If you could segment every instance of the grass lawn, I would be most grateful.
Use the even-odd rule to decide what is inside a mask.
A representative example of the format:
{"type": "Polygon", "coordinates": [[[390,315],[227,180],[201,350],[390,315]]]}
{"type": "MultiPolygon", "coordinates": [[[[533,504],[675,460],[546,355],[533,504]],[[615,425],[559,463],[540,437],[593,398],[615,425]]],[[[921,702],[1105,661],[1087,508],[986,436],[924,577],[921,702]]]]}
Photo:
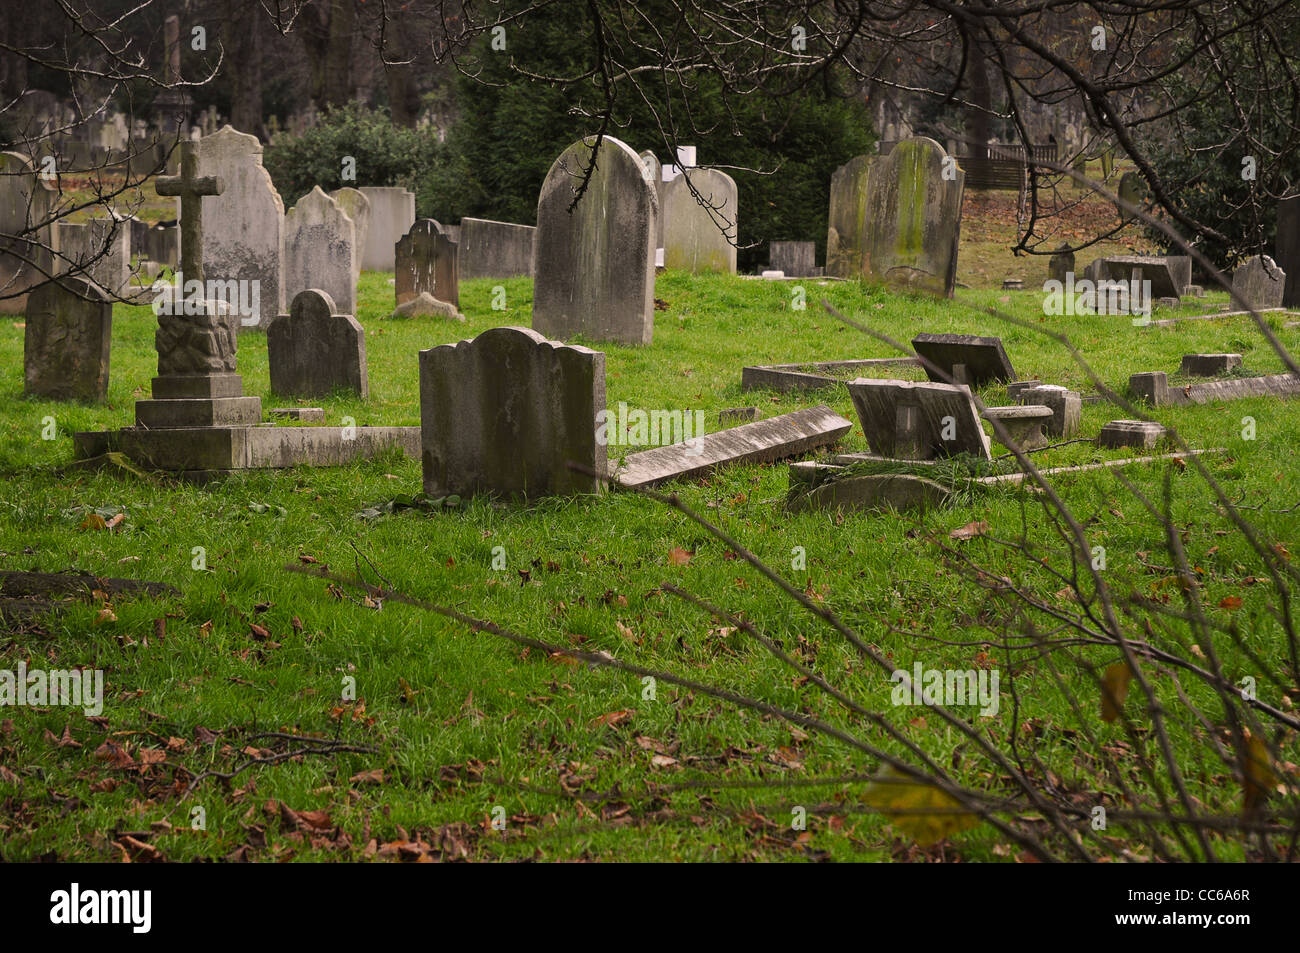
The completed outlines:
{"type": "MultiPolygon", "coordinates": [[[[435,514],[410,509],[363,520],[361,511],[420,489],[419,461],[393,456],[339,469],[250,472],[203,489],[117,471],[70,469],[72,432],[127,425],[156,368],[149,309],[116,307],[109,404],[93,408],[23,398],[21,316],[0,325],[0,569],[85,572],[160,581],[181,590],[172,598],[113,598],[7,627],[0,639],[0,669],[93,667],[105,670],[105,709],[95,718],[68,707],[19,707],[0,712],[0,844],[5,859],[112,860],[156,851],[167,858],[334,859],[441,857],[571,859],[1015,859],[1022,850],[985,823],[925,848],[862,803],[863,780],[878,764],[846,743],[693,691],[555,657],[390,600],[377,609],[340,596],[325,581],[282,568],[308,560],[352,575],[358,548],[397,590],[556,644],[574,646],[730,690],[838,725],[896,754],[906,748],[841,707],[743,633],[660,588],[670,582],[736,613],[900,730],[966,784],[996,792],[1007,782],[968,739],[930,714],[891,707],[891,681],[697,524],[655,501],[625,493],[524,505],[483,500],[435,514]],[[269,733],[319,737],[358,749],[293,755],[299,743],[269,733]],[[83,528],[93,510],[126,515],[115,531],[83,528]],[[798,808],[808,810],[807,831],[791,830],[798,808]],[[47,416],[55,419],[56,439],[41,439],[47,416]]],[[[1005,487],[924,516],[784,514],[785,466],[744,466],[674,488],[682,499],[843,619],[902,668],[1000,668],[1002,705],[992,718],[961,708],[979,734],[1003,748],[1016,739],[1078,804],[1122,804],[1118,783],[1098,770],[1100,746],[1116,753],[1126,780],[1146,791],[1148,750],[1123,750],[1130,735],[1097,717],[1098,691],[1082,668],[1057,672],[1085,707],[1077,714],[1042,658],[1004,653],[1001,603],[939,557],[951,545],[1054,605],[1068,606],[1058,576],[1069,556],[1031,494],[1005,487]],[[1039,562],[1015,559],[992,540],[1024,534],[1039,562]],[[949,531],[984,520],[989,534],[955,545],[949,531]]],[[[1107,384],[1120,389],[1133,371],[1177,369],[1182,353],[1240,351],[1255,372],[1283,370],[1247,317],[1151,329],[1114,317],[1044,318],[1035,292],[961,291],[952,303],[900,297],[850,283],[806,281],[808,310],[792,310],[790,284],[661,273],[654,345],[639,349],[591,344],[607,352],[607,400],[645,409],[704,409],[711,430],[722,408],[756,403],[763,418],[822,401],[856,421],[842,388],[811,396],[740,392],[742,365],[891,356],[886,349],[821,310],[823,296],[848,315],[904,342],[919,331],[1000,334],[1019,375],[1092,391],[1084,374],[1055,342],[987,312],[999,307],[1046,330],[1064,331],[1107,384]]],[[[1124,474],[1157,501],[1168,476],[1174,517],[1214,620],[1236,625],[1250,651],[1216,642],[1226,676],[1254,676],[1273,705],[1296,690],[1275,608],[1280,597],[1191,465],[1129,466],[1124,474]]],[[[1153,412],[1195,446],[1227,448],[1205,463],[1270,545],[1296,548],[1300,491],[1295,404],[1263,399],[1153,412]],[[1256,420],[1256,440],[1241,439],[1246,415],[1256,420]]],[[[417,351],[504,324],[529,325],[531,281],[506,281],[508,311],[490,310],[491,281],[461,283],[466,324],[394,319],[387,274],[363,274],[358,316],[367,331],[371,398],[319,400],[329,423],[419,424],[417,351]]],[[[1061,479],[1062,496],[1107,555],[1106,577],[1119,593],[1167,601],[1174,588],[1160,527],[1108,471],[1061,479]]],[[[1184,694],[1214,717],[1214,692],[1157,666],[1148,675],[1166,710],[1189,792],[1208,811],[1239,812],[1242,786],[1216,757],[1184,694]]],[[[242,334],[238,364],[248,392],[272,407],[264,335],[242,334]]],[[[1150,857],[1139,828],[1093,832],[1097,849],[1150,857]]],[[[1080,443],[1036,455],[1040,466],[1124,456],[1080,443]]],[[[1183,653],[1190,647],[1187,625],[1167,618],[1145,637],[1183,653]]],[[[1122,414],[1101,404],[1084,404],[1083,434],[1122,414]]],[[[1293,733],[1278,748],[1291,767],[1278,769],[1295,802],[1293,733]]],[[[1220,858],[1249,855],[1234,837],[1211,835],[1220,858]]],[[[1114,649],[1082,649],[1077,655],[1097,667],[1117,661],[1114,649]]],[[[1268,318],[1291,351],[1300,351],[1300,331],[1268,318]]],[[[1148,714],[1129,702],[1141,737],[1148,714]]],[[[856,427],[844,446],[867,449],[856,427]]]]}

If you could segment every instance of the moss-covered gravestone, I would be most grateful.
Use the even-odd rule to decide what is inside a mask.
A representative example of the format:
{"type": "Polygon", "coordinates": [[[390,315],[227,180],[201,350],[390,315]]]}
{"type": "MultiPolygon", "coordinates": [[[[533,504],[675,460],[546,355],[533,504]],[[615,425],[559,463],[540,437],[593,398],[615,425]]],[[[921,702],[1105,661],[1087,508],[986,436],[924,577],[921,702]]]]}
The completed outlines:
{"type": "Polygon", "coordinates": [[[107,395],[109,375],[112,305],[95,285],[82,278],[67,276],[39,287],[28,295],[24,341],[24,394],[61,400],[103,401],[107,395]]]}
{"type": "Polygon", "coordinates": [[[928,138],[914,138],[899,143],[885,156],[859,156],[835,172],[832,178],[826,272],[841,277],[862,277],[901,289],[951,296],[954,288],[965,174],[938,143],[928,138]]]}
{"type": "Polygon", "coordinates": [[[694,273],[717,273],[732,274],[736,273],[737,185],[730,176],[718,170],[693,168],[677,176],[663,187],[664,240],[664,267],[684,270],[694,273]],[[692,184],[699,195],[691,193],[692,184]]]}
{"type": "Polygon", "coordinates": [[[532,327],[546,337],[563,340],[580,333],[594,340],[646,345],[652,341],[656,230],[660,210],[654,184],[643,160],[624,143],[606,135],[592,161],[593,138],[573,143],[556,159],[547,175],[539,195],[532,327]]]}
{"type": "Polygon", "coordinates": [[[604,353],[548,340],[530,328],[499,327],[484,332],[474,339],[435,347],[419,352],[422,463],[424,491],[431,496],[489,493],[534,497],[598,491],[607,469],[606,448],[597,441],[596,413],[605,409],[604,353]],[[570,470],[571,461],[597,475],[570,470]]]}

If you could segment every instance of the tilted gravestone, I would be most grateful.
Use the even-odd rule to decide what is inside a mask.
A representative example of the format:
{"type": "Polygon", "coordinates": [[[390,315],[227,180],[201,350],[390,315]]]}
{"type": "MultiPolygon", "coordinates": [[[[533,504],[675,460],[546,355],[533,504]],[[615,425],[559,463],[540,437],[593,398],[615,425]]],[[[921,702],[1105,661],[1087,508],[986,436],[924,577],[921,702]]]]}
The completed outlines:
{"type": "Polygon", "coordinates": [[[1255,309],[1276,308],[1282,305],[1287,277],[1285,272],[1268,256],[1256,255],[1234,270],[1232,277],[1232,289],[1235,295],[1245,301],[1248,306],[1255,309]]]}
{"type": "Polygon", "coordinates": [[[289,314],[278,316],[267,329],[271,391],[277,395],[314,397],[325,396],[336,390],[352,391],[364,399],[368,396],[368,381],[364,330],[352,315],[337,313],[335,305],[329,294],[319,289],[306,289],[294,297],[289,314]]]}
{"type": "Polygon", "coordinates": [[[772,241],[769,245],[769,269],[782,271],[786,277],[809,277],[815,273],[815,252],[816,246],[814,242],[780,241],[772,241]]]}
{"type": "Polygon", "coordinates": [[[604,353],[548,340],[532,329],[502,326],[484,332],[474,339],[420,351],[419,360],[423,483],[426,495],[434,496],[494,493],[529,497],[599,491],[607,468],[606,450],[597,440],[597,412],[605,409],[604,353]],[[595,476],[568,469],[570,460],[589,469],[595,476]]]}
{"type": "Polygon", "coordinates": [[[129,223],[98,219],[82,224],[59,222],[58,226],[59,246],[56,272],[73,274],[93,281],[108,294],[123,298],[130,294],[130,247],[131,227],[129,223]]]}
{"type": "Polygon", "coordinates": [[[653,339],[655,239],[659,209],[655,188],[641,159],[623,142],[607,136],[602,139],[593,169],[591,150],[594,138],[573,143],[556,159],[546,177],[539,198],[532,325],[541,335],[562,340],[581,333],[592,339],[646,345],[653,339]]]}
{"type": "Polygon", "coordinates": [[[458,248],[436,220],[423,219],[416,222],[406,234],[396,242],[394,253],[395,290],[396,302],[398,306],[423,293],[427,293],[458,308],[459,304],[458,277],[458,248]]]}
{"type": "MultiPolygon", "coordinates": [[[[203,197],[204,229],[203,265],[206,278],[222,282],[257,282],[259,307],[257,315],[241,315],[241,327],[265,326],[284,309],[283,253],[284,206],[262,161],[263,148],[257,136],[242,133],[228,125],[200,141],[198,151],[199,175],[217,177],[225,184],[222,193],[203,197]]],[[[182,212],[178,201],[178,218],[182,212]]]]}
{"type": "Polygon", "coordinates": [[[460,239],[458,243],[458,277],[468,280],[479,278],[502,278],[532,276],[536,227],[471,218],[463,218],[460,225],[460,239]]]}
{"type": "Polygon", "coordinates": [[[991,458],[989,437],[984,432],[969,388],[965,385],[858,378],[846,384],[869,446],[874,453],[887,458],[917,460],[967,453],[986,459],[991,458]]]}
{"type": "Polygon", "coordinates": [[[1276,262],[1287,274],[1282,303],[1284,307],[1293,308],[1300,306],[1300,194],[1280,202],[1278,208],[1276,243],[1276,262]]]}
{"type": "Polygon", "coordinates": [[[362,267],[362,260],[368,239],[370,215],[370,200],[359,189],[346,187],[330,191],[329,196],[334,199],[353,222],[355,233],[354,237],[355,261],[354,265],[355,277],[359,278],[362,267]]]}
{"type": "Polygon", "coordinates": [[[843,277],[863,277],[903,289],[951,296],[954,290],[965,174],[937,142],[926,138],[912,138],[899,143],[886,155],[858,157],[836,172],[832,178],[830,224],[828,235],[827,273],[843,277]]]}
{"type": "Polygon", "coordinates": [[[951,380],[978,388],[992,380],[1015,381],[1015,372],[999,338],[957,334],[934,334],[924,333],[913,338],[911,343],[914,350],[923,361],[927,376],[933,381],[947,383],[946,379],[935,371],[936,367],[944,372],[951,380]]]}
{"type": "Polygon", "coordinates": [[[664,227],[666,219],[666,214],[664,210],[664,192],[663,169],[662,164],[651,150],[640,153],[640,157],[655,187],[660,213],[657,223],[655,238],[655,248],[664,248],[664,227]]]}
{"type": "Polygon", "coordinates": [[[392,271],[394,267],[394,245],[408,232],[415,222],[415,197],[413,193],[399,187],[364,187],[360,190],[370,203],[370,217],[365,246],[363,250],[361,267],[366,270],[392,271]]]}
{"type": "Polygon", "coordinates": [[[68,276],[41,286],[28,295],[24,337],[24,394],[62,400],[102,401],[106,399],[109,380],[112,304],[94,284],[82,278],[68,276]]]}
{"type": "Polygon", "coordinates": [[[1180,288],[1177,276],[1182,273],[1181,265],[1164,256],[1132,256],[1109,256],[1102,260],[1100,278],[1115,281],[1131,281],[1134,271],[1140,272],[1140,280],[1151,282],[1150,298],[1168,297],[1179,298],[1185,287],[1180,288]]]}
{"type": "Polygon", "coordinates": [[[663,187],[664,249],[664,266],[696,273],[715,273],[734,274],[736,270],[736,239],[738,223],[738,195],[735,181],[727,174],[718,170],[694,168],[676,177],[663,187]],[[698,195],[691,193],[692,186],[698,195]]]}
{"type": "Polygon", "coordinates": [[[317,186],[298,201],[285,217],[285,244],[284,277],[286,294],[291,300],[302,291],[311,288],[325,291],[342,314],[356,314],[355,224],[336,201],[317,186]]]}
{"type": "Polygon", "coordinates": [[[1064,283],[1067,279],[1067,275],[1074,272],[1075,266],[1075,255],[1068,245],[1061,245],[1049,260],[1049,278],[1064,283]]]}
{"type": "Polygon", "coordinates": [[[57,192],[56,187],[38,174],[31,160],[18,152],[0,152],[0,313],[19,314],[25,309],[27,291],[43,281],[54,267],[55,230],[47,223],[57,192]]]}

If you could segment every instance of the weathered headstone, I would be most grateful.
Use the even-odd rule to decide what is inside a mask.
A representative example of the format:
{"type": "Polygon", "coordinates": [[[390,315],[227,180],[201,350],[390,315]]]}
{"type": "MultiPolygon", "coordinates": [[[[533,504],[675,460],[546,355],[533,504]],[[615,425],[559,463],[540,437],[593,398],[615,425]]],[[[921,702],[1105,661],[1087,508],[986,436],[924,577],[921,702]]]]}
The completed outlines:
{"type": "Polygon", "coordinates": [[[458,248],[459,277],[466,280],[481,278],[502,278],[532,276],[536,227],[464,217],[461,222],[461,233],[458,248]]]}
{"type": "Polygon", "coordinates": [[[605,408],[604,353],[547,340],[531,328],[503,327],[487,330],[474,339],[419,352],[423,482],[425,493],[431,496],[468,495],[485,492],[529,497],[599,491],[607,465],[606,450],[596,440],[596,414],[605,408]],[[569,469],[570,461],[589,469],[595,476],[569,469]]]}
{"type": "Polygon", "coordinates": [[[102,401],[106,399],[109,380],[112,305],[93,283],[81,278],[68,276],[45,284],[28,294],[24,336],[24,394],[62,400],[102,401]]]}
{"type": "Polygon", "coordinates": [[[284,248],[284,281],[287,296],[292,300],[301,292],[311,288],[323,290],[342,314],[351,315],[356,313],[355,224],[336,201],[317,186],[298,201],[285,217],[284,248]]]}
{"type": "Polygon", "coordinates": [[[355,231],[354,240],[355,275],[358,279],[362,268],[362,258],[368,241],[370,214],[370,200],[359,189],[346,187],[330,191],[329,196],[334,199],[353,222],[355,231]]]}
{"type": "Polygon", "coordinates": [[[1067,279],[1067,275],[1074,272],[1075,266],[1075,255],[1072,249],[1067,245],[1061,245],[1049,260],[1049,278],[1064,283],[1067,279]]]}
{"type": "Polygon", "coordinates": [[[458,248],[435,219],[420,219],[395,243],[394,262],[396,304],[400,305],[424,292],[459,308],[458,271],[458,248]]]}
{"type": "Polygon", "coordinates": [[[1181,266],[1165,256],[1131,256],[1109,256],[1102,260],[1101,278],[1117,281],[1130,281],[1136,271],[1140,280],[1151,282],[1150,298],[1170,297],[1178,298],[1182,295],[1176,275],[1181,274],[1181,266]]]}
{"type": "Polygon", "coordinates": [[[1117,205],[1120,220],[1123,224],[1136,218],[1135,213],[1124,204],[1141,209],[1148,192],[1145,182],[1137,172],[1127,172],[1121,176],[1117,194],[1122,204],[1117,205]]]}
{"type": "Polygon", "coordinates": [[[1078,430],[1081,420],[1082,399],[1079,393],[1058,385],[1039,385],[1018,391],[1013,399],[1020,404],[1045,406],[1052,411],[1052,419],[1046,423],[1047,432],[1053,436],[1071,436],[1078,430]]]}
{"type": "Polygon", "coordinates": [[[780,241],[772,241],[769,245],[769,268],[783,272],[787,277],[808,277],[813,275],[815,270],[815,252],[816,246],[814,242],[780,241]]]}
{"type": "Polygon", "coordinates": [[[415,197],[413,193],[399,187],[364,187],[360,190],[370,202],[370,218],[361,267],[365,270],[392,271],[394,267],[394,245],[408,232],[415,222],[415,197]]]}
{"type": "Polygon", "coordinates": [[[1165,259],[1169,272],[1174,284],[1176,295],[1179,299],[1192,293],[1191,277],[1192,271],[1192,260],[1190,255],[1166,255],[1165,259]]]}
{"type": "Polygon", "coordinates": [[[1275,250],[1277,264],[1287,273],[1282,305],[1288,308],[1300,307],[1300,194],[1279,202],[1278,211],[1275,250]]]}
{"type": "MultiPolygon", "coordinates": [[[[923,333],[912,339],[911,344],[918,356],[946,374],[956,383],[966,383],[977,389],[992,380],[1015,381],[1015,372],[999,338],[957,334],[935,334],[923,333]]],[[[945,382],[945,378],[926,365],[927,376],[934,381],[945,382]]]]}
{"type": "MultiPolygon", "coordinates": [[[[265,326],[284,309],[283,253],[284,206],[262,161],[263,148],[257,136],[242,133],[227,125],[211,136],[202,139],[199,148],[199,175],[220,177],[225,191],[202,199],[205,218],[203,262],[206,277],[221,282],[256,282],[257,295],[249,294],[244,300],[257,299],[258,314],[240,314],[240,327],[265,326]]],[[[182,223],[182,255],[184,238],[182,223]]]]}
{"type": "Polygon", "coordinates": [[[91,280],[111,296],[126,297],[130,294],[130,224],[104,219],[98,219],[84,224],[58,222],[58,257],[55,272],[73,274],[91,280]]]}
{"type": "Polygon", "coordinates": [[[923,459],[967,453],[986,459],[991,459],[989,439],[982,427],[969,387],[962,385],[858,378],[847,385],[869,446],[874,453],[884,457],[900,459],[923,459]]]}
{"type": "Polygon", "coordinates": [[[921,137],[899,142],[887,155],[858,157],[837,171],[832,178],[826,273],[842,277],[864,277],[907,290],[920,290],[951,297],[954,290],[965,174],[937,142],[921,137]]]}
{"type": "Polygon", "coordinates": [[[1042,428],[1052,420],[1052,410],[1048,407],[1036,404],[986,407],[982,417],[1000,425],[1002,433],[1000,435],[998,426],[994,426],[994,438],[1008,448],[1026,451],[1040,449],[1049,445],[1042,428]]]}
{"type": "Polygon", "coordinates": [[[1148,421],[1126,420],[1114,420],[1104,425],[1099,434],[1098,446],[1109,448],[1135,447],[1143,449],[1151,449],[1166,435],[1166,429],[1158,423],[1148,421]]]}
{"type": "Polygon", "coordinates": [[[144,251],[150,260],[164,267],[175,269],[179,263],[179,229],[177,225],[156,224],[146,231],[144,251]]]}
{"type": "Polygon", "coordinates": [[[1243,362],[1241,353],[1202,353],[1184,355],[1181,361],[1179,373],[1188,376],[1198,376],[1211,377],[1226,373],[1232,369],[1241,367],[1243,362]]]}
{"type": "Polygon", "coordinates": [[[651,150],[640,153],[640,157],[655,187],[660,213],[657,223],[655,238],[655,248],[664,248],[664,227],[666,216],[664,205],[664,181],[662,164],[651,150]]]}
{"type": "Polygon", "coordinates": [[[655,188],[641,159],[624,142],[605,136],[592,169],[591,138],[567,147],[550,168],[539,195],[532,324],[542,335],[563,340],[580,333],[593,339],[632,344],[650,344],[653,335],[655,238],[659,209],[655,188]],[[588,170],[587,188],[570,212],[588,170]]]}
{"type": "Polygon", "coordinates": [[[40,175],[29,158],[17,152],[1,152],[0,157],[0,313],[17,314],[23,312],[26,304],[26,292],[43,281],[53,268],[56,243],[54,229],[47,223],[58,189],[40,175]]]}
{"type": "Polygon", "coordinates": [[[1244,300],[1249,307],[1256,309],[1276,308],[1282,305],[1287,276],[1270,256],[1255,255],[1233,271],[1232,286],[1234,295],[1244,300]]]}
{"type": "Polygon", "coordinates": [[[734,274],[736,270],[736,239],[738,223],[738,194],[735,181],[727,174],[718,170],[696,168],[676,177],[663,187],[664,267],[684,270],[694,273],[715,273],[734,274]],[[693,186],[699,196],[691,192],[693,186]]]}
{"type": "Polygon", "coordinates": [[[368,395],[368,381],[364,330],[352,315],[337,312],[335,304],[327,292],[319,289],[306,289],[294,297],[289,314],[278,316],[267,329],[271,391],[277,395],[315,397],[326,396],[336,390],[350,391],[365,399],[368,395]]]}

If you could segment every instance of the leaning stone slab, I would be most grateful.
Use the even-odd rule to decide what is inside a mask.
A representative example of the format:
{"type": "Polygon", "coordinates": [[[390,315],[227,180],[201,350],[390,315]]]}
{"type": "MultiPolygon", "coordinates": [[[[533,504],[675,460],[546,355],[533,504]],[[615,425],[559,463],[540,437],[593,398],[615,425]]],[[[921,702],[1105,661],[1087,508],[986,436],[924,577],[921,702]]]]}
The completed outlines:
{"type": "Polygon", "coordinates": [[[653,335],[656,229],[660,212],[656,189],[642,160],[623,142],[607,136],[602,139],[591,170],[593,138],[573,143],[553,163],[542,186],[538,203],[535,277],[532,325],[543,336],[563,340],[581,334],[594,340],[649,345],[653,335]],[[588,170],[587,188],[580,197],[576,194],[588,170]]]}
{"type": "Polygon", "coordinates": [[[514,326],[487,330],[474,339],[419,352],[423,483],[425,492],[431,496],[489,493],[534,497],[599,491],[607,467],[606,448],[597,441],[597,412],[605,409],[604,353],[547,340],[534,330],[514,326]],[[589,474],[568,468],[570,461],[587,469],[589,474]]]}
{"type": "Polygon", "coordinates": [[[460,279],[528,277],[533,275],[534,248],[536,228],[532,226],[471,218],[463,218],[460,223],[459,256],[459,275],[460,279]]]}
{"type": "Polygon", "coordinates": [[[1257,310],[1282,306],[1286,284],[1286,273],[1268,256],[1256,255],[1234,270],[1232,278],[1232,289],[1235,296],[1243,300],[1248,306],[1257,310]]]}
{"type": "Polygon", "coordinates": [[[436,317],[461,322],[466,320],[465,316],[449,303],[435,298],[427,292],[422,292],[399,305],[388,317],[393,318],[436,317]]]}
{"type": "Polygon", "coordinates": [[[847,385],[871,451],[884,457],[912,460],[969,453],[984,459],[991,459],[989,439],[983,429],[969,388],[965,385],[858,378],[847,385]]]}
{"type": "Polygon", "coordinates": [[[1234,353],[1217,353],[1213,354],[1189,354],[1182,357],[1180,368],[1180,373],[1185,375],[1210,377],[1225,373],[1233,368],[1242,367],[1242,355],[1234,353]]]}
{"type": "Polygon", "coordinates": [[[1154,447],[1166,435],[1166,429],[1160,424],[1148,421],[1126,420],[1116,420],[1103,425],[1098,438],[1098,446],[1110,448],[1135,447],[1146,449],[1154,447]]]}
{"type": "MultiPolygon", "coordinates": [[[[320,289],[308,289],[295,296],[289,314],[278,316],[267,330],[271,391],[278,395],[315,397],[326,396],[338,389],[350,391],[365,399],[368,395],[368,381],[364,330],[352,315],[338,313],[330,296],[320,289]]],[[[350,270],[343,273],[350,278],[350,270]]]]}
{"type": "Polygon", "coordinates": [[[852,429],[852,422],[836,414],[827,405],[818,406],[694,438],[686,442],[652,449],[629,455],[615,475],[617,482],[626,487],[652,486],[668,481],[702,475],[724,465],[771,462],[836,443],[852,429]]]}
{"type": "Polygon", "coordinates": [[[907,366],[920,366],[919,359],[910,357],[820,362],[800,364],[763,365],[749,366],[742,368],[741,390],[764,389],[782,392],[799,391],[810,391],[843,384],[858,374],[907,366]]]}
{"type": "Polygon", "coordinates": [[[1192,384],[1170,389],[1165,372],[1146,372],[1130,376],[1129,388],[1133,394],[1154,406],[1201,404],[1253,397],[1290,397],[1300,395],[1300,379],[1290,373],[1255,377],[1246,377],[1192,384]]]}
{"type": "Polygon", "coordinates": [[[921,476],[901,474],[847,476],[828,480],[806,492],[797,492],[792,478],[792,492],[787,501],[787,509],[791,512],[822,510],[845,512],[869,512],[887,510],[902,512],[931,510],[942,507],[950,495],[949,491],[937,482],[921,476]]]}
{"type": "Polygon", "coordinates": [[[1105,273],[1102,277],[1114,280],[1129,280],[1134,270],[1141,272],[1141,280],[1151,282],[1151,299],[1166,297],[1179,298],[1181,290],[1175,278],[1175,271],[1181,275],[1181,269],[1172,269],[1169,260],[1162,256],[1111,256],[1104,259],[1104,267],[1105,273]]]}
{"type": "Polygon", "coordinates": [[[1015,381],[1015,372],[999,338],[957,334],[935,334],[923,333],[912,339],[911,345],[923,362],[928,377],[934,381],[945,382],[945,378],[934,370],[938,368],[955,383],[965,383],[977,389],[992,380],[1015,381]]]}
{"type": "Polygon", "coordinates": [[[94,283],[71,276],[42,285],[28,295],[24,335],[24,394],[59,400],[101,401],[106,400],[109,380],[112,306],[94,283]]]}
{"type": "Polygon", "coordinates": [[[356,226],[341,205],[316,186],[296,203],[285,216],[284,235],[285,256],[284,271],[285,292],[290,302],[302,291],[313,287],[327,293],[340,313],[352,315],[356,313],[356,226]]]}

